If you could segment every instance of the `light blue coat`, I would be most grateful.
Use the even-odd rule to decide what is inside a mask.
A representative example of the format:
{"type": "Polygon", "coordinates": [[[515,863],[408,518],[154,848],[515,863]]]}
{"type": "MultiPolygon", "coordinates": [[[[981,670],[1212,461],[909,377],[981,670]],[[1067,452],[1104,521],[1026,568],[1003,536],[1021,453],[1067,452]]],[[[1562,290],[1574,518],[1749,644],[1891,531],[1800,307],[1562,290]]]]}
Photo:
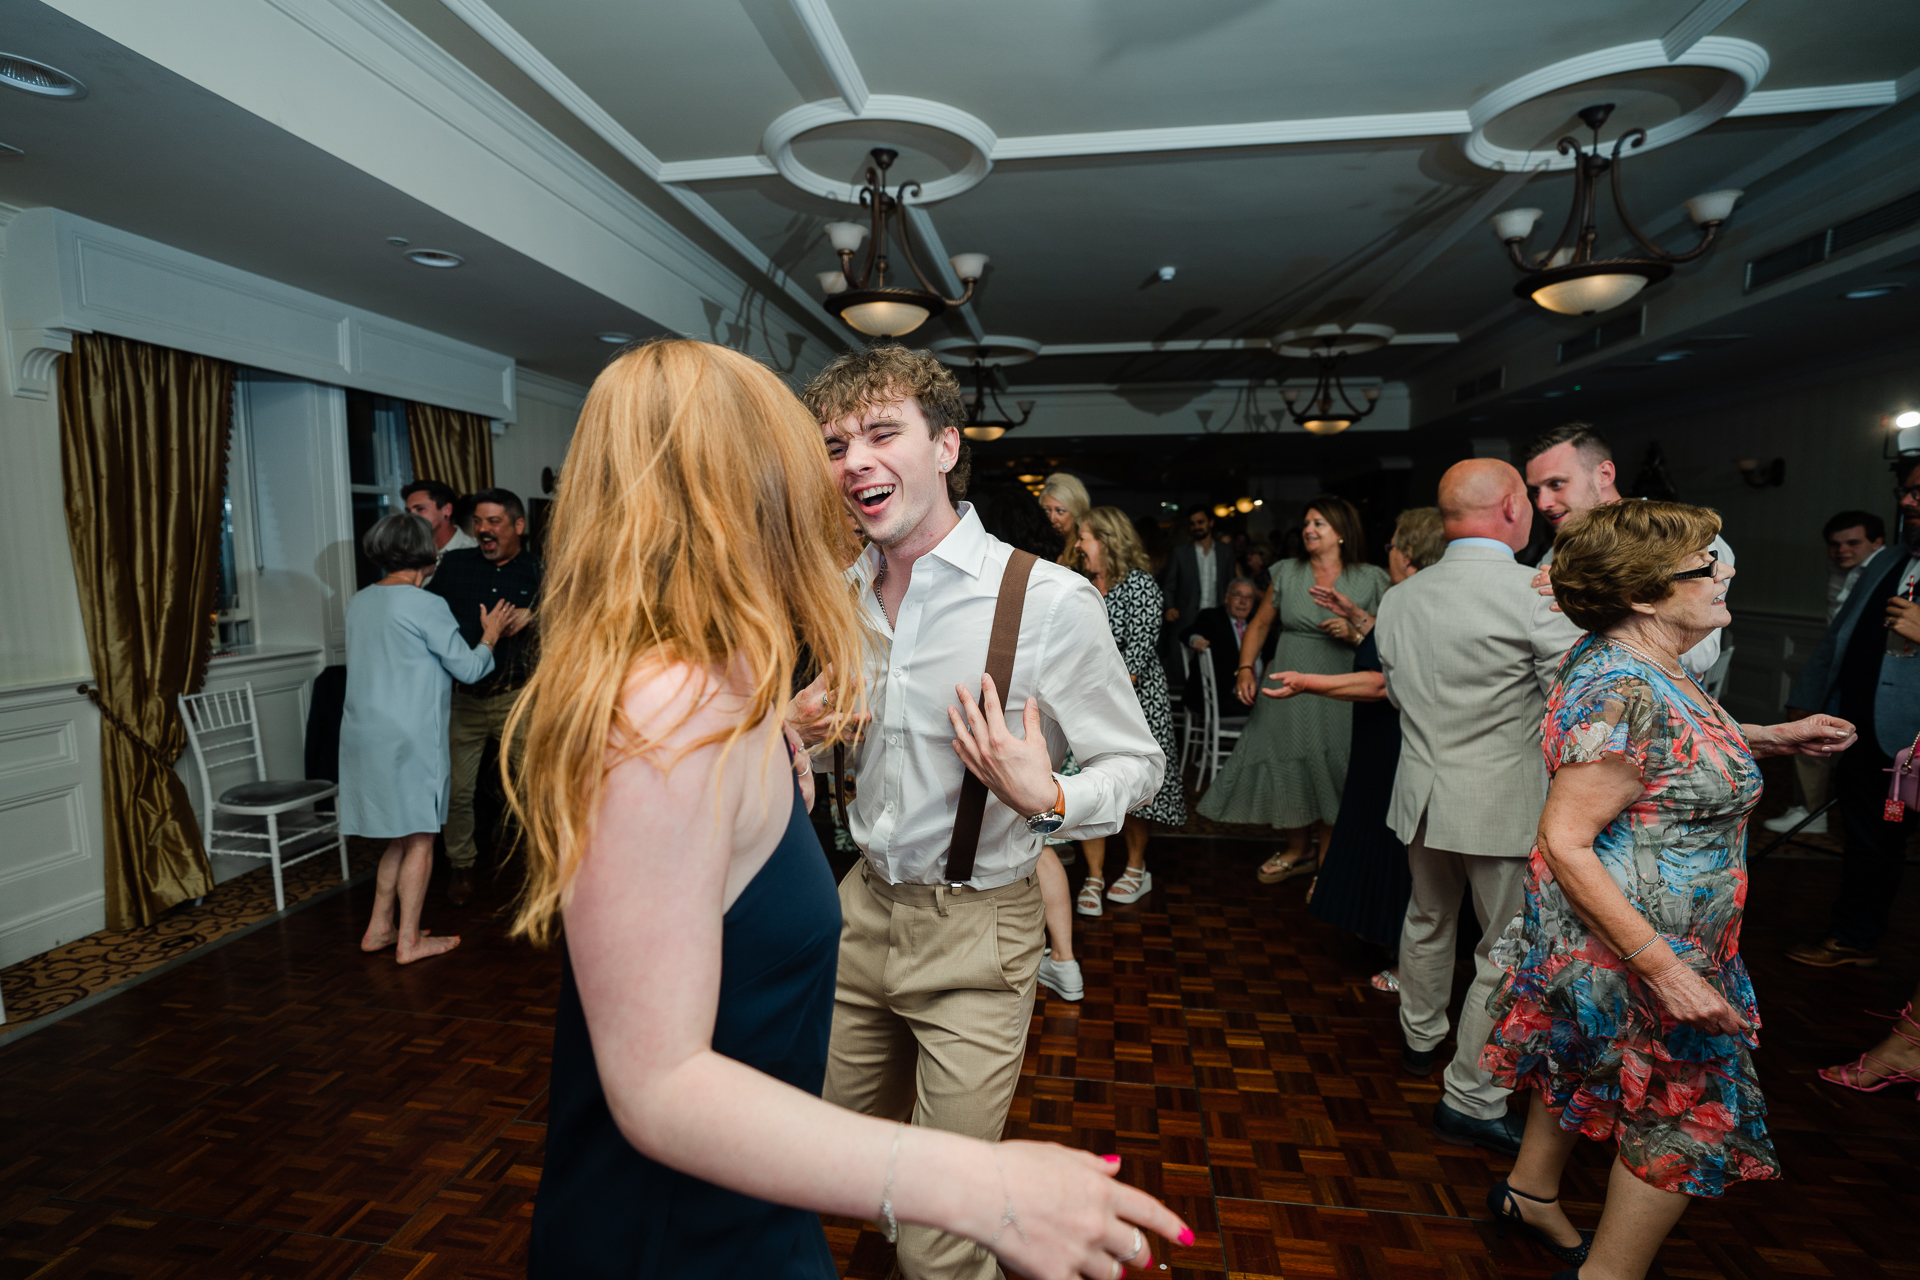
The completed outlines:
{"type": "Polygon", "coordinates": [[[450,797],[449,722],[452,681],[471,683],[486,676],[495,665],[491,648],[467,645],[445,599],[410,585],[373,586],[358,591],[349,605],[346,622],[348,675],[340,740],[339,814],[343,833],[383,839],[440,830],[446,821],[450,797]]]}
{"type": "MultiPolygon", "coordinates": [[[[1841,661],[1859,624],[1877,627],[1889,592],[1876,590],[1894,569],[1894,564],[1877,560],[1859,581],[1829,625],[1819,647],[1802,670],[1789,695],[1789,706],[1837,715],[1841,661]]],[[[1920,728],[1920,656],[1902,658],[1887,654],[1882,656],[1873,709],[1875,740],[1889,758],[1913,745],[1920,728]]],[[[1909,558],[1896,556],[1899,566],[1904,569],[1909,558]]]]}

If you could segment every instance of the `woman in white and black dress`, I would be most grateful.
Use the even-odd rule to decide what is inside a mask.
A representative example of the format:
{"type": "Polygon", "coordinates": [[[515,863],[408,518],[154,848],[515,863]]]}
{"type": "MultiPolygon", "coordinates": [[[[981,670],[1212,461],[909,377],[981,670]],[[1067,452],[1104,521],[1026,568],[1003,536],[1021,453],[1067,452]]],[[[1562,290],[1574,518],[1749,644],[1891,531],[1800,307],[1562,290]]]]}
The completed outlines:
{"type": "Polygon", "coordinates": [[[1160,789],[1152,799],[1127,815],[1122,833],[1127,853],[1127,869],[1108,889],[1104,877],[1105,839],[1082,840],[1089,870],[1075,907],[1082,915],[1097,916],[1103,913],[1102,897],[1120,904],[1136,902],[1152,890],[1152,876],[1144,866],[1151,821],[1181,827],[1187,821],[1182,783],[1173,744],[1172,720],[1165,671],[1158,658],[1158,644],[1165,606],[1159,587],[1148,570],[1148,558],[1132,522],[1116,507],[1094,507],[1079,523],[1079,545],[1095,585],[1105,598],[1109,623],[1139,697],[1145,718],[1166,758],[1168,767],[1160,789]]]}

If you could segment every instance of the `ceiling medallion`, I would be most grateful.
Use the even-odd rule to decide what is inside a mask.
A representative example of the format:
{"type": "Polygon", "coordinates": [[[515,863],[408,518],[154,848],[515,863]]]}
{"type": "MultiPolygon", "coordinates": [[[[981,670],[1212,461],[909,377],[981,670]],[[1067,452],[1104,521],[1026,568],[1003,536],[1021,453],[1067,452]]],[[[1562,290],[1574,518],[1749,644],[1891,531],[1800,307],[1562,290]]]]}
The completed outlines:
{"type": "Polygon", "coordinates": [[[1561,137],[1556,150],[1575,159],[1575,192],[1568,218],[1553,246],[1529,263],[1520,248],[1543,211],[1530,208],[1506,210],[1491,219],[1497,235],[1504,242],[1514,265],[1525,274],[1514,293],[1557,313],[1584,315],[1609,310],[1626,303],[1648,285],[1668,278],[1674,265],[1698,259],[1712,247],[1742,191],[1730,189],[1708,192],[1683,203],[1702,233],[1700,241],[1688,252],[1672,255],[1652,242],[1634,225],[1624,206],[1620,175],[1623,148],[1638,148],[1647,140],[1644,129],[1631,129],[1615,140],[1610,155],[1602,155],[1600,131],[1614,109],[1611,103],[1588,106],[1577,113],[1595,135],[1591,150],[1585,150],[1574,136],[1561,137]],[[1599,180],[1610,171],[1613,203],[1622,225],[1650,257],[1593,258],[1597,238],[1596,213],[1599,180]]]}
{"type": "Polygon", "coordinates": [[[1029,420],[1037,402],[1029,400],[1015,402],[1021,416],[1015,421],[1000,404],[989,374],[996,363],[990,348],[982,347],[970,363],[974,376],[974,388],[967,397],[967,419],[960,430],[968,439],[985,442],[999,439],[1008,431],[1023,425],[1029,420]]]}
{"type": "Polygon", "coordinates": [[[1340,366],[1348,356],[1384,348],[1396,331],[1385,325],[1359,324],[1344,326],[1329,324],[1308,328],[1287,330],[1269,340],[1276,353],[1284,357],[1313,359],[1317,366],[1316,384],[1302,408],[1300,388],[1282,387],[1281,395],[1294,422],[1313,435],[1339,434],[1376,410],[1382,392],[1378,386],[1361,389],[1364,408],[1354,402],[1341,381],[1340,366]]]}
{"type": "Polygon", "coordinates": [[[907,126],[907,135],[915,129],[931,130],[965,151],[966,159],[954,172],[925,183],[915,202],[926,205],[956,196],[978,185],[990,173],[997,136],[985,123],[969,113],[943,103],[899,95],[876,94],[869,97],[862,111],[854,112],[837,99],[808,103],[787,111],[770,123],[762,136],[761,150],[782,177],[802,191],[847,203],[859,203],[862,189],[812,170],[795,152],[795,144],[840,126],[856,126],[869,133],[870,142],[896,141],[887,125],[907,126]]]}
{"type": "Polygon", "coordinates": [[[858,202],[870,212],[870,227],[848,222],[828,223],[825,231],[842,264],[839,270],[819,273],[820,285],[827,294],[826,309],[860,332],[883,339],[907,334],[950,306],[965,305],[988,261],[986,254],[961,253],[948,260],[964,287],[959,298],[945,299],[929,281],[914,256],[904,214],[907,195],[920,195],[920,184],[903,180],[891,195],[884,182],[897,153],[891,148],[875,147],[858,202]],[[889,225],[894,226],[904,258],[921,288],[887,287],[889,225]],[[856,277],[851,260],[865,239],[868,255],[856,277]]]}

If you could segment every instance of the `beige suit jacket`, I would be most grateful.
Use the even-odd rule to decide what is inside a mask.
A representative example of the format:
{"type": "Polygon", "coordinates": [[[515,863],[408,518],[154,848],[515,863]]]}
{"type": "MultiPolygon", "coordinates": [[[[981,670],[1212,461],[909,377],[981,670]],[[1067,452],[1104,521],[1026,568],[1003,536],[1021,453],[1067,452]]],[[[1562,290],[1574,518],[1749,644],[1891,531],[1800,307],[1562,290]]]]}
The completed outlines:
{"type": "Polygon", "coordinates": [[[1545,700],[1564,655],[1584,633],[1530,586],[1535,572],[1499,548],[1454,543],[1441,560],[1386,592],[1378,612],[1375,634],[1389,701],[1400,710],[1403,742],[1387,823],[1409,845],[1425,817],[1427,847],[1483,856],[1524,857],[1531,851],[1547,787],[1541,740],[1545,700]]]}

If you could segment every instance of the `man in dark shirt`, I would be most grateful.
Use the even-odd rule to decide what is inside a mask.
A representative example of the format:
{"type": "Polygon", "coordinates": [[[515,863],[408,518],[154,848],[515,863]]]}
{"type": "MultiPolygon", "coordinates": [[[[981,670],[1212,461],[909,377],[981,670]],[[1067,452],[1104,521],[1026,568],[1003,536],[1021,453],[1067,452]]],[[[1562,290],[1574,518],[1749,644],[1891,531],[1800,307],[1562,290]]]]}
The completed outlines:
{"type": "Polygon", "coordinates": [[[468,644],[476,643],[481,635],[480,610],[503,598],[514,607],[511,619],[495,650],[495,669],[479,683],[453,685],[450,730],[451,800],[444,834],[451,867],[447,897],[460,907],[471,898],[476,857],[474,797],[480,768],[491,759],[490,743],[501,736],[505,720],[521,687],[529,680],[537,658],[538,634],[534,624],[544,565],[524,548],[525,512],[519,497],[510,491],[493,487],[473,495],[476,548],[446,552],[427,589],[447,600],[468,644]]]}
{"type": "MultiPolygon", "coordinates": [[[[1199,712],[1202,692],[1200,663],[1210,661],[1215,664],[1217,706],[1222,717],[1244,717],[1250,710],[1239,702],[1235,690],[1235,676],[1246,625],[1258,601],[1256,586],[1246,578],[1234,578],[1226,589],[1224,607],[1204,609],[1178,633],[1179,641],[1193,650],[1184,696],[1186,706],[1199,712]]],[[[1269,636],[1268,651],[1261,656],[1269,659],[1280,629],[1274,628],[1269,636]]]]}

